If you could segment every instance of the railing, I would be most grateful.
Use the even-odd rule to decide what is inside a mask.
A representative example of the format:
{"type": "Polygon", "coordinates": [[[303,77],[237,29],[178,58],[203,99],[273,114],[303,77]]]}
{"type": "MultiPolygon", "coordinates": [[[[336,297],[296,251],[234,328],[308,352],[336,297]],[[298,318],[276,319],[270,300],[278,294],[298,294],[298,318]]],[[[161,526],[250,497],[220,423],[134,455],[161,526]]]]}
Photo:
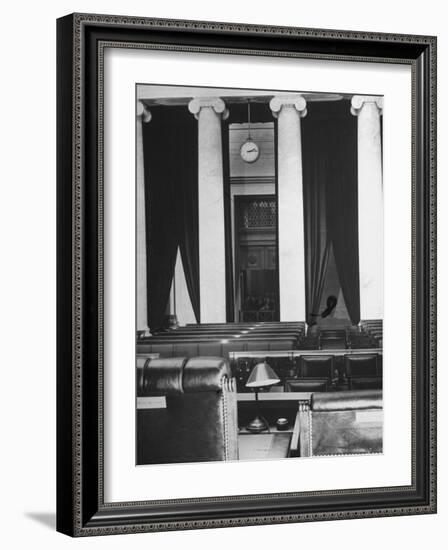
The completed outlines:
{"type": "Polygon", "coordinates": [[[273,321],[278,320],[277,313],[275,310],[240,310],[240,322],[260,322],[273,321]]]}

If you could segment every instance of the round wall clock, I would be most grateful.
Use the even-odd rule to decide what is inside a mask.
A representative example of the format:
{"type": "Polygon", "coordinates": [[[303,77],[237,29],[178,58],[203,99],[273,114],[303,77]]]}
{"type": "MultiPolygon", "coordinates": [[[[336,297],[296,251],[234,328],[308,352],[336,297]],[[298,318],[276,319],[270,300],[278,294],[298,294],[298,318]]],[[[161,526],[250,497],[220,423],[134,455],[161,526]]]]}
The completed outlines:
{"type": "Polygon", "coordinates": [[[254,163],[258,158],[260,153],[259,148],[255,142],[254,143],[249,137],[242,145],[240,149],[240,154],[243,160],[248,163],[254,163]]]}

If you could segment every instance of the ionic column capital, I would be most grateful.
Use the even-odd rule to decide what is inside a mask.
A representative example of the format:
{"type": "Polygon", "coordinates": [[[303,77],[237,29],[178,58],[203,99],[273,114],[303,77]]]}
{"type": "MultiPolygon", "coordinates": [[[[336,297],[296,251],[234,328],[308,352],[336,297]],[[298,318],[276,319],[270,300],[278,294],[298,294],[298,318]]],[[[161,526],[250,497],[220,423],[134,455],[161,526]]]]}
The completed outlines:
{"type": "Polygon", "coordinates": [[[359,115],[360,112],[364,105],[369,104],[375,104],[378,109],[380,115],[382,114],[383,108],[383,98],[379,96],[356,95],[352,97],[351,104],[351,113],[355,116],[359,115]]]}
{"type": "Polygon", "coordinates": [[[137,117],[141,117],[142,122],[147,123],[151,121],[152,117],[151,113],[149,109],[143,102],[139,100],[137,103],[137,117]]]}
{"type": "Polygon", "coordinates": [[[195,98],[190,101],[188,105],[189,110],[198,120],[201,109],[206,108],[211,108],[216,114],[221,116],[223,120],[227,119],[229,115],[229,111],[226,107],[225,103],[221,98],[217,97],[201,97],[199,98],[195,98]]]}
{"type": "Polygon", "coordinates": [[[282,95],[273,97],[270,102],[270,108],[273,114],[273,116],[277,118],[280,112],[284,107],[295,108],[298,113],[300,117],[305,117],[307,113],[306,105],[306,101],[304,97],[299,94],[294,94],[296,95],[284,96],[282,95]]]}

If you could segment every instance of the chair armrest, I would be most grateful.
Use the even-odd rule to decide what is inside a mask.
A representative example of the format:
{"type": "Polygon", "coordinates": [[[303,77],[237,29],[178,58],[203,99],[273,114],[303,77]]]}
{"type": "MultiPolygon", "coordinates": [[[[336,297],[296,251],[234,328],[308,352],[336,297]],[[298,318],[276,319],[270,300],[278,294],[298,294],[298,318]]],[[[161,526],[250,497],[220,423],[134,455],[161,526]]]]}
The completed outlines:
{"type": "Polygon", "coordinates": [[[310,433],[310,403],[306,400],[299,400],[298,405],[298,410],[297,412],[291,440],[289,456],[293,457],[298,457],[311,456],[310,433]]]}
{"type": "Polygon", "coordinates": [[[292,435],[290,444],[289,455],[291,457],[295,457],[299,456],[299,448],[300,426],[300,414],[298,409],[296,416],[292,435]]]}

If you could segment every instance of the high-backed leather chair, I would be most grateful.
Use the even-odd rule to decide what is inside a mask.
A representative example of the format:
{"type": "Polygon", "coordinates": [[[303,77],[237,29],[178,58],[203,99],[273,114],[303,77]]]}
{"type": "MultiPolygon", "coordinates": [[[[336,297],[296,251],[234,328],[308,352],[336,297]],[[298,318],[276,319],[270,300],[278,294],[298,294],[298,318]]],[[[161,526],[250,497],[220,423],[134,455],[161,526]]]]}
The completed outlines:
{"type": "Polygon", "coordinates": [[[347,380],[348,380],[350,389],[356,390],[367,389],[382,389],[382,354],[356,354],[346,355],[344,359],[344,373],[347,380]]]}
{"type": "Polygon", "coordinates": [[[326,378],[330,380],[335,377],[334,362],[334,355],[302,355],[300,363],[300,372],[299,376],[303,378],[326,378]]]}
{"type": "Polygon", "coordinates": [[[237,400],[234,380],[231,376],[228,363],[225,359],[213,357],[196,357],[194,358],[173,358],[153,359],[140,364],[137,377],[138,395],[142,397],[150,397],[147,404],[148,408],[139,408],[137,414],[137,464],[173,463],[230,460],[238,460],[237,417],[237,400]]]}
{"type": "Polygon", "coordinates": [[[284,391],[287,392],[324,392],[328,391],[330,383],[327,378],[316,378],[294,379],[289,379],[289,378],[285,380],[284,391]]]}
{"type": "Polygon", "coordinates": [[[330,456],[334,455],[382,453],[383,424],[382,415],[382,390],[365,390],[363,391],[352,391],[317,393],[313,393],[310,400],[300,400],[290,448],[291,456],[330,456]]]}

